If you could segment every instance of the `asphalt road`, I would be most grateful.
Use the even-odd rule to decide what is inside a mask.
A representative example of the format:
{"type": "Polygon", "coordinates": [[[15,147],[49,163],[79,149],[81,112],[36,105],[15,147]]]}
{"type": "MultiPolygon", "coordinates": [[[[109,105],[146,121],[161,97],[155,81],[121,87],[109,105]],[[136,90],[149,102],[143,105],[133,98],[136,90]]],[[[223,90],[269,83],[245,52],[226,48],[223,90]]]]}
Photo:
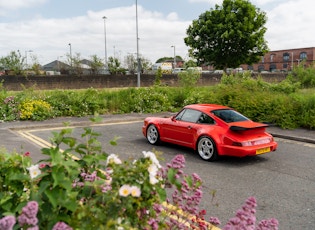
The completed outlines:
{"type": "MultiPolygon", "coordinates": [[[[142,156],[142,151],[148,151],[153,149],[163,152],[164,161],[160,163],[164,165],[178,154],[183,154],[186,159],[185,173],[196,173],[203,179],[203,200],[200,208],[207,210],[207,216],[217,216],[222,222],[221,228],[250,195],[255,196],[258,202],[257,213],[257,221],[273,217],[279,220],[281,229],[287,230],[296,229],[311,230],[315,229],[315,145],[277,138],[279,146],[277,151],[253,157],[237,158],[225,157],[216,162],[206,162],[200,159],[198,155],[189,149],[167,144],[153,146],[148,143],[141,132],[142,122],[131,121],[124,123],[106,123],[92,128],[103,135],[98,138],[103,146],[104,151],[108,153],[116,153],[123,159],[137,158],[142,156]],[[117,146],[111,146],[108,142],[115,137],[119,137],[117,146]]],[[[19,152],[30,151],[35,160],[41,159],[40,148],[49,144],[52,130],[48,127],[41,129],[34,127],[21,130],[19,129],[13,131],[16,139],[16,147],[19,152]]],[[[83,128],[75,128],[73,134],[79,139],[83,128]]],[[[54,131],[58,131],[58,128],[53,127],[54,131]]]]}

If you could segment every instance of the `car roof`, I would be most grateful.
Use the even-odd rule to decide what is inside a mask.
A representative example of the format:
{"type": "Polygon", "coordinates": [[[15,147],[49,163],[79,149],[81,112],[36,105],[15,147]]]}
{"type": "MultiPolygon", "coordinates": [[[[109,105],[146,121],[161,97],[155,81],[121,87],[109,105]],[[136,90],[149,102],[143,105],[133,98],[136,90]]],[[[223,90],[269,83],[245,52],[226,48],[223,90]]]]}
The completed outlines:
{"type": "Polygon", "coordinates": [[[205,112],[209,112],[214,110],[223,109],[231,109],[231,108],[226,106],[215,104],[190,104],[192,105],[188,105],[183,108],[188,108],[195,109],[205,112]]]}

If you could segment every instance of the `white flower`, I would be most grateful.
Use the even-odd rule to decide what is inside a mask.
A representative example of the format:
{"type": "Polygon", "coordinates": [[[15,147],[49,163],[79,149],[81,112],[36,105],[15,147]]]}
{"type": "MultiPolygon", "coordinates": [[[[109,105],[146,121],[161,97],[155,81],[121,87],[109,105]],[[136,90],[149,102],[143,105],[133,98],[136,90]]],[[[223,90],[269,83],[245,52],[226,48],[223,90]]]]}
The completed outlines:
{"type": "Polygon", "coordinates": [[[156,175],[158,171],[158,167],[154,164],[151,164],[148,169],[148,172],[153,175],[155,176],[156,175]]]}
{"type": "Polygon", "coordinates": [[[141,193],[140,188],[139,188],[136,186],[131,186],[130,189],[130,194],[134,197],[140,197],[141,193]]]}
{"type": "Polygon", "coordinates": [[[123,185],[119,190],[119,195],[125,197],[126,197],[130,194],[131,190],[131,187],[128,185],[123,185]]]}
{"type": "Polygon", "coordinates": [[[150,174],[150,184],[154,185],[155,184],[159,182],[159,181],[156,177],[155,175],[150,174]]]}
{"type": "Polygon", "coordinates": [[[156,155],[152,152],[148,151],[149,152],[143,151],[144,157],[146,158],[150,158],[150,159],[154,165],[155,164],[158,168],[161,168],[161,166],[157,158],[156,159],[156,155]]]}
{"type": "Polygon", "coordinates": [[[41,174],[41,172],[39,168],[39,167],[38,163],[37,165],[33,165],[26,169],[29,170],[30,176],[32,179],[37,177],[37,176],[41,174]]]}
{"type": "Polygon", "coordinates": [[[122,162],[118,157],[116,154],[110,154],[107,159],[106,165],[113,163],[116,164],[122,164],[122,162]]]}

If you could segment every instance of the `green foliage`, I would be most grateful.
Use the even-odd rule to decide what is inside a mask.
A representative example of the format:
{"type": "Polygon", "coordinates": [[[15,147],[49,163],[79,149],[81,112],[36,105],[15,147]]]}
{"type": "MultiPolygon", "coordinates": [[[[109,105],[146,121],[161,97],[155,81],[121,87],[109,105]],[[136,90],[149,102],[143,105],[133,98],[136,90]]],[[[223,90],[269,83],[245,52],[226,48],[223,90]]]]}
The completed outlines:
{"type": "Polygon", "coordinates": [[[186,69],[188,70],[179,72],[177,76],[178,76],[180,85],[185,88],[191,88],[195,86],[200,78],[200,72],[194,69],[186,69]]]}
{"type": "Polygon", "coordinates": [[[13,51],[10,52],[10,54],[4,57],[0,58],[0,69],[10,71],[15,75],[19,75],[23,74],[25,56],[23,58],[19,50],[17,52],[13,51]]]}
{"type": "MultiPolygon", "coordinates": [[[[168,111],[172,109],[172,104],[167,95],[166,91],[162,88],[156,87],[152,87],[154,88],[146,88],[138,89],[135,91],[135,95],[133,95],[133,102],[134,100],[133,108],[133,112],[144,113],[153,113],[161,111],[161,108],[165,108],[167,112],[168,111]]],[[[127,103],[129,102],[124,102],[127,103]]]]}
{"type": "Polygon", "coordinates": [[[199,103],[213,103],[231,106],[251,119],[257,121],[273,123],[283,128],[293,128],[297,127],[314,128],[314,90],[301,89],[301,83],[291,76],[284,80],[278,83],[269,83],[265,81],[260,77],[256,79],[251,77],[250,73],[246,72],[233,75],[223,75],[220,84],[213,86],[196,87],[195,85],[199,78],[198,72],[189,75],[189,71],[180,73],[179,76],[182,87],[164,87],[156,85],[152,87],[144,88],[105,89],[65,90],[39,91],[32,88],[24,90],[20,92],[8,92],[4,89],[0,87],[0,120],[4,121],[23,120],[41,120],[61,116],[84,116],[97,114],[116,113],[155,113],[167,111],[175,112],[182,107],[188,104],[199,103]]]}
{"type": "Polygon", "coordinates": [[[112,74],[125,73],[125,69],[121,67],[121,63],[120,62],[117,58],[111,57],[110,56],[107,63],[109,72],[112,74]]]}
{"type": "Polygon", "coordinates": [[[184,40],[186,45],[190,47],[189,52],[191,57],[195,58],[199,64],[211,64],[217,69],[235,68],[245,63],[247,64],[256,63],[268,50],[267,44],[264,39],[264,35],[266,31],[265,24],[267,19],[266,14],[262,12],[248,1],[244,0],[224,0],[222,6],[216,5],[215,8],[200,15],[198,19],[194,20],[187,30],[187,36],[184,40]]]}
{"type": "Polygon", "coordinates": [[[293,69],[293,71],[289,74],[288,78],[292,80],[291,81],[298,83],[300,83],[303,88],[314,88],[315,86],[315,65],[314,63],[310,66],[307,68],[304,67],[304,63],[306,62],[301,62],[300,65],[299,65],[293,69]]]}
{"type": "Polygon", "coordinates": [[[163,75],[161,67],[159,67],[155,75],[156,76],[155,79],[154,85],[159,86],[161,85],[161,79],[163,75]]]}
{"type": "Polygon", "coordinates": [[[103,67],[104,67],[104,63],[103,63],[101,58],[100,58],[96,55],[92,55],[91,58],[91,63],[90,65],[92,74],[98,74],[103,67]]]}
{"type": "MultiPolygon", "coordinates": [[[[55,223],[64,222],[73,229],[150,229],[150,222],[154,219],[154,225],[162,229],[176,225],[169,221],[169,217],[164,213],[162,203],[166,203],[167,193],[166,189],[175,185],[175,196],[183,196],[182,200],[190,201],[190,209],[192,204],[198,208],[200,197],[198,196],[202,183],[196,173],[192,176],[183,173],[184,159],[182,155],[178,155],[167,168],[162,168],[157,157],[160,153],[143,152],[144,156],[135,160],[123,161],[115,154],[108,154],[103,151],[100,143],[97,139],[101,134],[93,131],[90,127],[86,127],[81,135],[85,142],[79,142],[72,135],[72,129],[64,128],[58,133],[54,131],[52,140],[53,146],[49,148],[43,148],[42,152],[47,158],[32,166],[30,153],[20,154],[7,154],[0,151],[0,218],[9,215],[18,217],[21,213],[23,207],[31,201],[37,203],[39,212],[30,209],[36,220],[33,226],[26,227],[38,227],[38,229],[54,229],[55,223]],[[60,149],[61,144],[65,150],[60,149]],[[185,190],[181,189],[185,184],[185,190]]],[[[17,223],[13,229],[25,228],[17,223]]],[[[91,120],[96,122],[100,119],[96,117],[91,120]]],[[[195,220],[190,223],[196,225],[195,220]]],[[[111,143],[115,144],[115,139],[111,143]]]]}
{"type": "Polygon", "coordinates": [[[0,152],[0,215],[1,218],[3,215],[15,213],[21,209],[25,205],[29,195],[29,191],[24,190],[25,187],[30,188],[31,184],[29,177],[26,173],[26,168],[31,165],[31,159],[20,154],[16,153],[7,153],[2,150],[0,152]]]}

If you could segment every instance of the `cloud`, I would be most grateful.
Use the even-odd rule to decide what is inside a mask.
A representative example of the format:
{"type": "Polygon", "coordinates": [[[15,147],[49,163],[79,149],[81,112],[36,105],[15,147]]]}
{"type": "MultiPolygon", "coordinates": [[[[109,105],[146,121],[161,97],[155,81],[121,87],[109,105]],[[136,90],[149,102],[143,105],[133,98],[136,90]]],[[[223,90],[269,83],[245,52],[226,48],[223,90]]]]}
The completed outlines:
{"type": "Polygon", "coordinates": [[[16,10],[17,10],[25,8],[29,8],[35,5],[45,4],[44,3],[48,1],[46,0],[0,0],[0,16],[3,16],[13,12],[10,12],[16,10]]]}
{"type": "MultiPolygon", "coordinates": [[[[105,41],[105,36],[103,15],[107,17],[105,22],[106,28],[106,43],[108,56],[123,57],[129,54],[134,54],[137,52],[136,41],[136,24],[135,5],[127,7],[121,7],[100,11],[89,11],[84,15],[77,17],[62,19],[48,19],[39,17],[28,21],[8,23],[0,23],[0,29],[5,36],[0,36],[0,56],[4,56],[14,50],[20,50],[23,55],[26,50],[34,50],[30,55],[37,56],[38,60],[41,64],[46,64],[57,59],[57,57],[63,56],[63,60],[70,52],[68,43],[71,43],[72,54],[79,53],[82,58],[88,58],[95,54],[104,59],[105,41]]],[[[165,15],[158,12],[150,11],[138,5],[138,23],[139,45],[139,53],[146,58],[150,59],[153,63],[158,59],[165,56],[173,56],[173,50],[172,45],[176,45],[176,55],[181,55],[184,59],[187,55],[187,48],[184,43],[183,39],[187,28],[190,22],[178,20],[176,12],[165,15]]]]}
{"type": "MultiPolygon", "coordinates": [[[[108,56],[114,56],[122,59],[129,54],[135,54],[137,50],[136,19],[135,5],[112,8],[101,10],[92,10],[65,18],[44,18],[44,16],[34,16],[30,19],[25,19],[17,21],[0,22],[0,57],[5,56],[12,51],[20,50],[23,55],[26,50],[34,50],[30,55],[36,56],[41,64],[46,64],[62,56],[61,60],[66,58],[69,53],[69,43],[71,43],[72,53],[80,53],[82,58],[89,58],[93,55],[104,58],[105,40],[103,15],[107,17],[105,21],[106,29],[106,43],[108,56]]],[[[265,37],[271,50],[310,47],[314,46],[314,33],[312,29],[313,15],[313,0],[302,0],[288,1],[280,0],[266,3],[270,0],[263,0],[262,5],[256,5],[267,13],[268,20],[266,25],[267,32],[265,37]]],[[[187,20],[182,19],[183,10],[164,13],[155,9],[151,10],[138,4],[138,23],[139,53],[153,62],[164,56],[173,57],[173,50],[172,46],[176,46],[176,55],[187,58],[188,49],[184,42],[186,31],[193,19],[187,20]]],[[[42,4],[45,0],[18,1],[14,0],[9,4],[6,0],[6,10],[10,7],[16,9],[30,6],[35,3],[42,4]]],[[[0,0],[0,4],[4,5],[4,1],[0,0]]],[[[8,13],[14,14],[14,10],[8,13]]],[[[220,4],[219,0],[214,2],[220,4]]],[[[198,0],[189,0],[193,2],[198,0]]]]}

